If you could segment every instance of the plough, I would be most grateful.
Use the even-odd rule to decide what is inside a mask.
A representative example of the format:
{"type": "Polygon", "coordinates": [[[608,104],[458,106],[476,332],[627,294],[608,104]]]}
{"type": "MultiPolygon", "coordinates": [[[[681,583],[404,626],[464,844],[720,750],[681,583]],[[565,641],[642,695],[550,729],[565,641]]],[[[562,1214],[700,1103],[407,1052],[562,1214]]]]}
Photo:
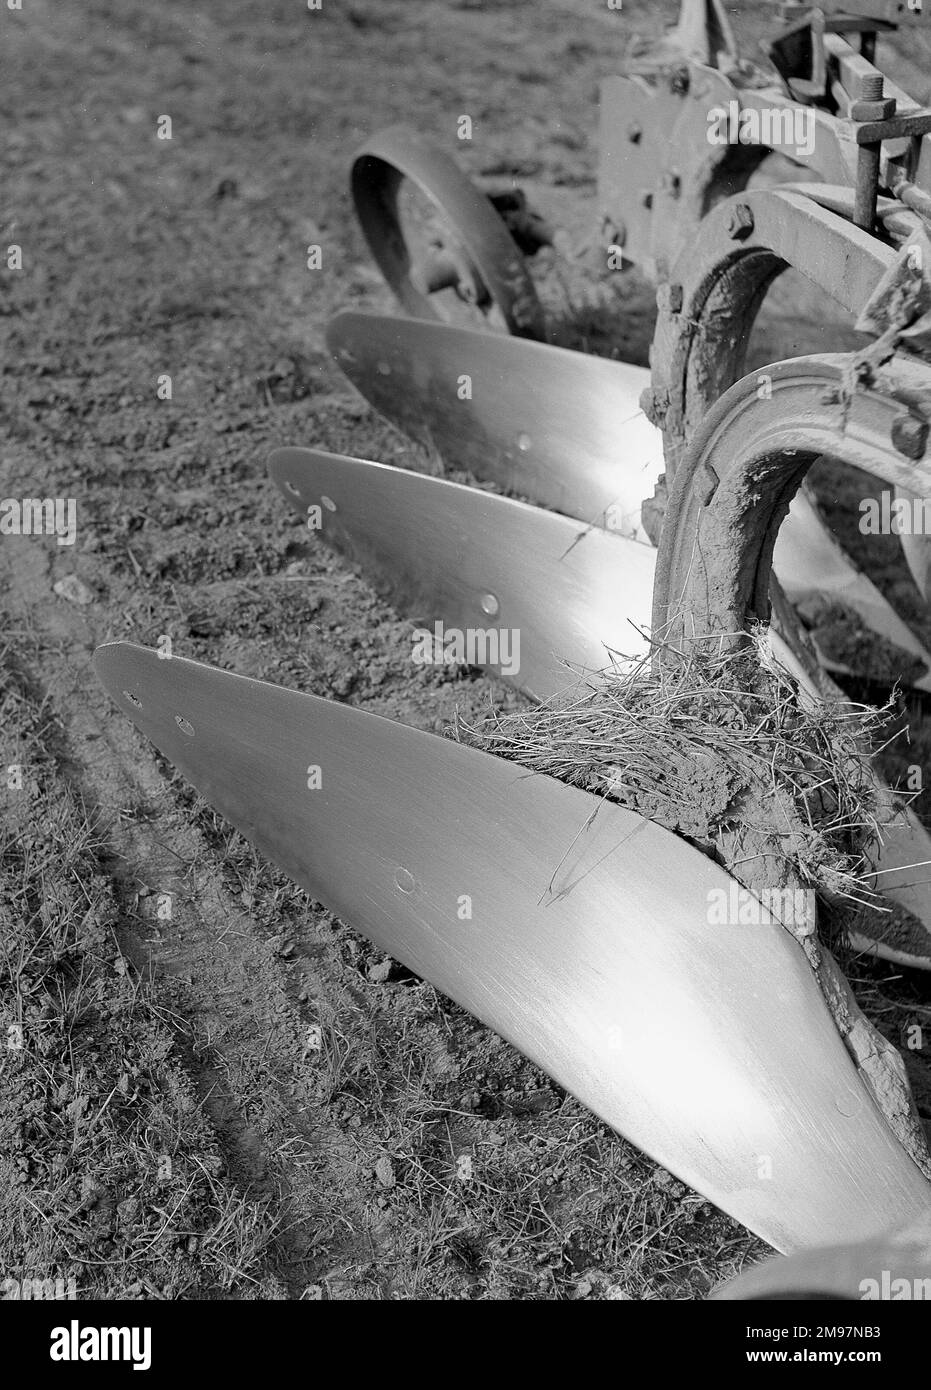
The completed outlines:
{"type": "MultiPolygon", "coordinates": [[[[740,56],[721,0],[684,0],[678,26],[652,57],[602,86],[598,210],[609,266],[635,262],[656,282],[658,311],[649,370],[554,346],[527,257],[564,239],[517,189],[486,197],[424,137],[399,127],[370,138],[352,165],[352,193],[365,238],[408,319],[342,312],[327,329],[337,365],[380,413],[481,487],[301,447],[276,450],[269,473],[289,503],[426,632],[515,632],[520,654],[487,644],[476,661],[538,702],[557,699],[601,669],[677,668],[697,650],[743,651],[757,622],[768,625],[769,659],[795,679],[800,702],[837,702],[839,665],[798,620],[813,599],[841,602],[893,653],[894,678],[931,690],[931,653],[827,529],[804,475],[823,456],[870,473],[906,505],[931,496],[931,113],[887,80],[875,63],[877,38],[901,24],[931,29],[919,2],[788,5],[764,67],[740,56]],[[793,358],[744,374],[748,334],[771,282],[792,266],[849,313],[866,344],[859,351],[793,358]],[[750,187],[751,177],[773,152],[797,167],[774,187],[750,187]],[[412,191],[429,215],[410,215],[412,191]]],[[[747,887],[748,877],[625,806],[475,749],[317,698],[118,642],[97,651],[98,675],[119,706],[217,809],[318,900],[515,1044],[608,1123],[783,1253],[854,1244],[921,1223],[931,1203],[931,1161],[898,1055],[867,1022],[818,934],[768,917],[711,925],[709,900],[747,887]]],[[[919,947],[903,952],[877,931],[854,937],[857,947],[916,968],[931,969],[931,837],[875,774],[875,797],[889,812],[866,885],[912,918],[919,947]]],[[[922,594],[927,594],[927,539],[902,535],[904,557],[922,594]]],[[[764,858],[748,881],[755,895],[792,884],[764,858]]]]}

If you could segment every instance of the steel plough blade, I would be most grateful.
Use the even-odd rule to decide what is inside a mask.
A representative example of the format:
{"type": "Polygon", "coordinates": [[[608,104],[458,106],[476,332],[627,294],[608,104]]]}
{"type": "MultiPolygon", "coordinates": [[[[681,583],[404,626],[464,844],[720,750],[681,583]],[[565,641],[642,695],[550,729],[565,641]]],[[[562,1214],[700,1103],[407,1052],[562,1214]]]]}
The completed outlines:
{"type": "Polygon", "coordinates": [[[95,670],[118,706],[217,810],[316,899],[509,1040],[601,1118],[781,1251],[863,1238],[916,1219],[929,1203],[929,1185],[892,1135],[846,1052],[801,949],[783,927],[762,918],[756,925],[710,926],[709,904],[740,890],[722,869],[670,833],[611,803],[463,746],[351,708],[126,644],[100,647],[95,670]]]}
{"type": "Polygon", "coordinates": [[[843,1300],[931,1299],[931,1215],[927,1214],[913,1225],[892,1232],[876,1240],[802,1251],[787,1258],[775,1258],[765,1261],[715,1289],[710,1296],[711,1301],[774,1300],[798,1300],[810,1297],[843,1300]]]}
{"type": "Polygon", "coordinates": [[[566,515],[644,540],[640,517],[641,501],[651,495],[663,467],[662,437],[640,408],[638,396],[650,378],[642,368],[525,340],[419,321],[344,311],[327,324],[327,343],[342,371],[378,411],[413,439],[436,448],[447,462],[566,515]]]}
{"type": "MultiPolygon", "coordinates": [[[[803,610],[809,601],[836,602],[853,611],[868,628],[924,664],[926,672],[908,681],[915,688],[931,692],[931,655],[867,576],[858,569],[827,528],[805,487],[792,499],[789,515],[778,532],[773,559],[773,569],[792,604],[803,610]]],[[[820,654],[825,669],[850,669],[838,667],[826,654],[820,654]]]]}
{"type": "MultiPolygon", "coordinates": [[[[304,516],[313,508],[319,536],[359,564],[364,574],[400,611],[432,631],[491,631],[508,636],[472,655],[471,664],[491,670],[535,698],[543,700],[578,683],[577,669],[599,670],[621,657],[637,660],[647,653],[656,552],[646,545],[581,525],[568,517],[446,481],[376,463],[300,448],[277,450],[270,458],[269,473],[289,503],[304,516]],[[508,661],[490,659],[507,651],[508,661]]],[[[927,927],[931,927],[930,868],[915,868],[931,860],[931,839],[914,816],[901,809],[884,828],[883,842],[873,855],[878,891],[913,913],[927,927]]],[[[779,634],[772,632],[773,653],[814,699],[818,697],[805,669],[779,634]]],[[[925,950],[908,958],[882,947],[885,957],[923,969],[931,969],[931,938],[925,950]]],[[[871,952],[876,944],[862,935],[857,947],[871,952]]]]}
{"type": "Polygon", "coordinates": [[[484,646],[492,660],[478,652],[467,664],[486,666],[540,700],[578,683],[566,662],[592,670],[611,664],[610,650],[639,658],[648,648],[640,628],[649,625],[656,555],[650,546],[585,527],[561,515],[469,487],[380,464],[296,447],[274,452],[268,472],[287,499],[303,515],[311,508],[323,539],[360,564],[367,578],[403,613],[433,631],[437,620],[448,631],[499,634],[484,646]]]}
{"type": "MultiPolygon", "coordinates": [[[[446,461],[538,504],[624,536],[646,539],[640,512],[663,470],[663,437],[639,407],[640,395],[651,386],[647,369],[545,345],[444,325],[348,312],[337,315],[328,326],[328,343],[341,369],[376,409],[415,440],[435,446],[446,461]]],[[[779,532],[772,567],[791,602],[798,604],[816,597],[845,605],[870,630],[922,662],[926,670],[908,684],[931,691],[931,654],[833,537],[807,495],[800,492],[779,532]]],[[[847,670],[826,658],[827,669],[847,670]]]]}

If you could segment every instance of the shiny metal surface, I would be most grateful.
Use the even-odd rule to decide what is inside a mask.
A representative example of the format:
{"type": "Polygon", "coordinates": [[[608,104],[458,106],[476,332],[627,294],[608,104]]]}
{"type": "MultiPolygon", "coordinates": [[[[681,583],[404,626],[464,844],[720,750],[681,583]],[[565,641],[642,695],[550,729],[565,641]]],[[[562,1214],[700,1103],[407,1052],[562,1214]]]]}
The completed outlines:
{"type": "Polygon", "coordinates": [[[117,705],[222,814],[307,891],[389,953],[494,1028],[612,1126],[777,1248],[786,1251],[867,1237],[916,1219],[928,1206],[931,1188],[900,1147],[860,1081],[798,945],[780,925],[708,926],[710,894],[732,884],[722,869],[668,832],[610,803],[465,747],[353,709],[126,644],[100,647],[95,670],[117,705]],[[307,769],[319,766],[322,785],[311,791],[307,769]]]}
{"type": "Polygon", "coordinates": [[[898,1229],[876,1240],[809,1250],[788,1257],[768,1259],[715,1289],[709,1301],[778,1300],[803,1299],[807,1294],[829,1299],[877,1301],[931,1299],[931,1212],[913,1225],[898,1229]]]}
{"type": "Polygon", "coordinates": [[[857,614],[866,627],[924,663],[927,673],[909,682],[916,688],[931,692],[931,655],[867,576],[858,569],[827,528],[815,505],[803,487],[793,498],[788,516],[779,530],[773,557],[773,569],[791,602],[798,606],[815,597],[839,603],[857,614]]]}
{"type": "Polygon", "coordinates": [[[650,546],[586,527],[563,516],[479,490],[380,464],[306,449],[282,449],[270,456],[269,475],[299,513],[316,504],[321,522],[320,537],[360,564],[366,577],[405,615],[430,629],[438,619],[448,628],[511,634],[498,645],[511,658],[507,663],[479,661],[540,700],[578,683],[565,661],[593,671],[611,663],[609,648],[625,656],[641,656],[648,646],[638,627],[649,623],[656,553],[650,546]],[[514,650],[519,650],[519,669],[512,670],[514,650]]]}
{"type": "MultiPolygon", "coordinates": [[[[647,540],[641,519],[641,501],[650,497],[663,470],[663,436],[640,409],[639,396],[651,386],[647,369],[546,346],[452,327],[347,312],[331,320],[327,340],[343,371],[377,410],[413,438],[434,444],[447,462],[527,497],[530,501],[625,536],[647,540]],[[456,384],[463,373],[472,380],[472,400],[458,400],[456,384]]],[[[800,603],[817,594],[844,604],[859,616],[866,627],[924,662],[929,672],[911,683],[931,692],[931,654],[834,538],[808,497],[797,493],[777,538],[773,569],[791,602],[800,603]]],[[[913,570],[929,547],[917,537],[905,551],[913,570]]]]}
{"type": "MultiPolygon", "coordinates": [[[[923,528],[900,533],[900,543],[911,574],[919,591],[926,602],[931,601],[931,537],[928,530],[923,528]]],[[[918,516],[927,512],[931,504],[902,487],[895,489],[895,498],[906,505],[908,515],[913,516],[918,508],[918,516]]]]}
{"type": "MultiPolygon", "coordinates": [[[[272,454],[268,471],[284,496],[301,515],[316,505],[322,524],[318,536],[358,563],[366,577],[400,612],[431,629],[440,620],[446,629],[503,629],[519,633],[519,668],[508,672],[498,663],[477,660],[473,664],[490,669],[537,699],[545,699],[578,683],[571,667],[598,670],[609,663],[608,649],[634,659],[647,652],[656,554],[651,547],[579,525],[567,517],[445,481],[375,463],[304,449],[283,449],[272,454]],[[481,607],[491,594],[498,605],[493,618],[481,607]]],[[[931,927],[931,839],[913,814],[899,808],[873,855],[877,890],[913,913],[927,927],[931,927]]],[[[774,655],[812,697],[819,698],[807,670],[775,629],[770,635],[774,655]]],[[[931,937],[926,954],[912,958],[917,968],[931,968],[931,937]]],[[[892,955],[863,935],[860,948],[892,955]]]]}
{"type": "Polygon", "coordinates": [[[644,369],[542,344],[440,324],[347,312],[336,315],[327,326],[327,343],[342,371],[380,413],[415,440],[436,447],[450,465],[468,470],[538,504],[637,539],[647,539],[640,522],[641,502],[650,496],[663,467],[663,437],[640,409],[639,396],[650,377],[644,369]],[[461,398],[466,378],[472,398],[461,398]]]}

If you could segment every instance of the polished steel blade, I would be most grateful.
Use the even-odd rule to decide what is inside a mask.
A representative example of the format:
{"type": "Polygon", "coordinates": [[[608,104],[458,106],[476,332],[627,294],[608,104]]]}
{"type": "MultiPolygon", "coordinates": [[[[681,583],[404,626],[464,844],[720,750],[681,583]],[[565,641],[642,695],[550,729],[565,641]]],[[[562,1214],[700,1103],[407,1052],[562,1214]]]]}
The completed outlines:
{"type": "MultiPolygon", "coordinates": [[[[449,629],[507,631],[508,664],[478,659],[472,663],[499,674],[535,698],[545,699],[578,683],[573,669],[598,670],[609,664],[611,651],[635,660],[647,652],[656,551],[650,547],[509,499],[405,470],[313,450],[295,448],[276,451],[268,462],[270,475],[294,509],[321,522],[318,535],[358,563],[366,576],[401,612],[431,630],[437,621],[449,629]]],[[[900,809],[884,830],[883,843],[874,853],[878,890],[931,928],[931,839],[912,813],[900,809]]],[[[814,698],[819,698],[806,670],[774,629],[770,635],[775,656],[814,698]]],[[[931,968],[931,937],[926,951],[905,961],[863,935],[857,947],[918,968],[931,968]]]]}
{"type": "Polygon", "coordinates": [[[709,1297],[713,1301],[774,1300],[801,1300],[807,1297],[877,1301],[931,1299],[931,1214],[927,1214],[918,1222],[871,1241],[808,1250],[786,1257],[778,1257],[765,1261],[715,1289],[709,1297]]]}
{"type": "MultiPolygon", "coordinates": [[[[647,369],[541,344],[437,324],[348,312],[337,315],[327,328],[328,343],[344,373],[378,411],[412,438],[434,445],[446,461],[544,506],[626,536],[646,540],[640,511],[664,468],[662,435],[639,408],[640,395],[651,386],[647,369]],[[469,380],[472,399],[460,399],[459,382],[469,380]]],[[[927,672],[911,684],[931,691],[931,655],[830,533],[807,495],[798,493],[777,538],[773,569],[791,602],[799,603],[816,595],[839,601],[858,615],[867,628],[923,661],[927,672]]],[[[905,550],[914,571],[923,552],[920,537],[905,550]]]]}
{"type": "Polygon", "coordinates": [[[639,394],[649,383],[649,373],[638,367],[525,340],[419,321],[344,311],[330,321],[327,342],[341,369],[380,413],[414,439],[437,448],[446,461],[546,507],[637,539],[647,539],[640,520],[641,501],[651,496],[663,466],[662,437],[639,407],[639,394]]]}
{"type": "Polygon", "coordinates": [[[791,602],[798,607],[814,598],[837,601],[857,614],[866,627],[924,663],[926,673],[909,682],[916,688],[931,692],[931,655],[872,582],[855,564],[829,531],[807,491],[803,488],[793,497],[789,513],[777,536],[773,559],[773,569],[791,602]]]}
{"type": "Polygon", "coordinates": [[[268,465],[271,477],[296,510],[320,522],[319,536],[361,565],[366,577],[404,614],[430,629],[438,619],[450,630],[499,633],[489,649],[507,660],[475,660],[540,700],[577,683],[566,662],[595,671],[611,663],[610,651],[641,657],[648,645],[637,625],[649,624],[656,552],[647,545],[584,526],[564,516],[472,488],[385,465],[296,447],[274,452],[268,465]]]}
{"type": "Polygon", "coordinates": [[[907,516],[921,518],[917,527],[910,523],[910,528],[900,532],[900,542],[905,559],[916,585],[925,601],[931,600],[931,535],[926,524],[926,516],[931,507],[931,503],[902,488],[895,488],[895,497],[897,502],[905,504],[907,516]]]}
{"type": "Polygon", "coordinates": [[[95,670],[118,706],[218,811],[315,898],[505,1037],[608,1123],[781,1251],[862,1238],[915,1219],[928,1205],[931,1188],[890,1132],[846,1052],[800,947],[779,924],[709,926],[709,905],[717,892],[732,893],[732,882],[722,869],[668,832],[617,806],[469,748],[357,710],[121,642],[98,649],[95,670]]]}

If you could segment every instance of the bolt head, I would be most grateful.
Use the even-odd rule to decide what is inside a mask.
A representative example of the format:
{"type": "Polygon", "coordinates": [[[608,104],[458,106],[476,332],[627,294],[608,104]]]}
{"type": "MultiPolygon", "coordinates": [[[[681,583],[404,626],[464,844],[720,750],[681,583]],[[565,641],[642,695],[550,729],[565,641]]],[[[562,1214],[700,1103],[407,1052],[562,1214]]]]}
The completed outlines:
{"type": "Polygon", "coordinates": [[[749,206],[741,202],[732,206],[728,212],[726,226],[728,235],[732,239],[742,240],[751,234],[754,228],[754,220],[752,212],[749,206]]]}
{"type": "Polygon", "coordinates": [[[924,420],[911,414],[902,414],[894,421],[891,432],[892,443],[899,453],[914,461],[920,460],[925,453],[930,425],[924,420]]]}

